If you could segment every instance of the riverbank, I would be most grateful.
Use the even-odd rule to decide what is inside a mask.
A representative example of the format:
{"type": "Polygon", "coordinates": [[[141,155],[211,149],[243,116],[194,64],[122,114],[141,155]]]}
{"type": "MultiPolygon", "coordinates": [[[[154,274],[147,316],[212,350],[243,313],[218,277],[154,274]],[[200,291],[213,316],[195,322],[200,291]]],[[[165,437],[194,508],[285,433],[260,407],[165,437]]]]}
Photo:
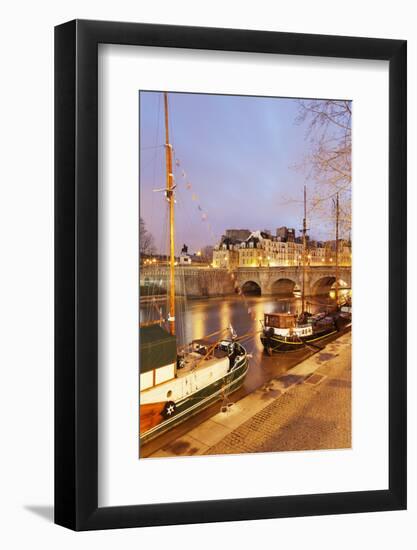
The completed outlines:
{"type": "MultiPolygon", "coordinates": [[[[233,401],[237,401],[261,388],[271,380],[283,375],[301,362],[315,354],[317,350],[306,346],[300,350],[290,353],[280,353],[270,357],[264,352],[260,336],[264,314],[275,312],[299,311],[301,307],[301,300],[293,297],[280,298],[263,296],[259,297],[247,296],[244,301],[240,296],[234,296],[227,299],[214,298],[195,300],[190,300],[186,308],[180,306],[183,302],[179,301],[176,313],[177,321],[176,325],[179,344],[187,343],[232,325],[238,335],[252,334],[252,337],[244,342],[245,347],[250,357],[250,367],[243,386],[233,394],[233,401]]],[[[219,412],[219,401],[163,434],[140,447],[140,457],[144,458],[149,456],[185,434],[219,412]]],[[[141,308],[141,320],[146,321],[152,320],[158,313],[156,307],[141,308]]],[[[328,337],[321,345],[329,344],[342,334],[338,333],[328,337]]]]}
{"type": "Polygon", "coordinates": [[[218,404],[222,407],[218,413],[151,454],[150,457],[167,457],[212,454],[231,454],[257,452],[344,448],[351,447],[351,333],[348,332],[329,343],[319,352],[306,359],[285,373],[272,379],[257,390],[238,401],[218,404]]]}

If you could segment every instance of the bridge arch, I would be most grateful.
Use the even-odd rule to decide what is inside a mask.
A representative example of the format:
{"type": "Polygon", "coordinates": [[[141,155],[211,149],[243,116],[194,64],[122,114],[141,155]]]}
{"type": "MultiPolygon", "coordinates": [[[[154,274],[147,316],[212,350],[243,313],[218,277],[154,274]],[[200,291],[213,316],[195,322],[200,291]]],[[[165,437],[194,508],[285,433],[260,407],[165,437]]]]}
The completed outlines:
{"type": "Polygon", "coordinates": [[[275,280],[271,285],[271,294],[279,295],[292,296],[295,290],[299,290],[299,288],[295,281],[291,279],[283,277],[275,280]]]}
{"type": "MultiPolygon", "coordinates": [[[[315,281],[315,282],[312,286],[312,295],[321,295],[328,294],[335,288],[336,278],[333,276],[323,276],[315,281]]],[[[339,278],[339,289],[349,288],[349,283],[344,280],[339,278]]]]}
{"type": "Polygon", "coordinates": [[[334,276],[324,276],[316,280],[312,287],[312,295],[329,295],[332,287],[336,280],[334,276]]]}
{"type": "Polygon", "coordinates": [[[261,287],[258,283],[252,280],[249,280],[244,283],[241,286],[242,291],[244,295],[260,296],[262,294],[261,287]]]}

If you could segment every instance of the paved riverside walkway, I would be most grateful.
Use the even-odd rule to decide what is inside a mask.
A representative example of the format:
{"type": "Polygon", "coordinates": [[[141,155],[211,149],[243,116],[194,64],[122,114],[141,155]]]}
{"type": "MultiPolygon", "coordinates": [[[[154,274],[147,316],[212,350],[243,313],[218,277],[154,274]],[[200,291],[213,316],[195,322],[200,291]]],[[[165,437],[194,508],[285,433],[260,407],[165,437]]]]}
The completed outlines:
{"type": "Polygon", "coordinates": [[[220,412],[191,430],[186,434],[152,454],[151,457],[166,457],[211,454],[233,454],[257,452],[347,448],[351,446],[351,332],[330,343],[322,350],[244,398],[228,407],[226,412],[220,412]]]}

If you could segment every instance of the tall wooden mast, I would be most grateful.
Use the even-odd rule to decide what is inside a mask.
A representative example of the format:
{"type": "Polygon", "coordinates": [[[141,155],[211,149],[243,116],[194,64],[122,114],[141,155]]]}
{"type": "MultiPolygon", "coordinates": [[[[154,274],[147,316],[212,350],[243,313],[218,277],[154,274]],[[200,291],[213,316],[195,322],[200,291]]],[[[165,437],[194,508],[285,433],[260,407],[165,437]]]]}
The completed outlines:
{"type": "Polygon", "coordinates": [[[305,289],[306,267],[307,245],[306,232],[307,234],[307,222],[306,217],[307,213],[306,202],[306,186],[304,186],[304,212],[302,233],[303,237],[303,241],[302,264],[302,308],[301,313],[303,314],[305,310],[305,289]]]}
{"type": "Polygon", "coordinates": [[[175,335],[175,239],[174,228],[175,214],[174,207],[175,203],[174,190],[175,187],[172,169],[172,146],[169,140],[169,124],[168,101],[168,93],[164,91],[165,130],[166,169],[166,196],[169,203],[170,252],[170,280],[169,303],[169,314],[168,318],[169,322],[169,330],[172,335],[175,335]]]}
{"type": "Polygon", "coordinates": [[[336,219],[335,238],[336,242],[335,243],[335,262],[336,266],[335,273],[335,292],[336,308],[339,303],[339,193],[337,193],[336,198],[336,219]]]}

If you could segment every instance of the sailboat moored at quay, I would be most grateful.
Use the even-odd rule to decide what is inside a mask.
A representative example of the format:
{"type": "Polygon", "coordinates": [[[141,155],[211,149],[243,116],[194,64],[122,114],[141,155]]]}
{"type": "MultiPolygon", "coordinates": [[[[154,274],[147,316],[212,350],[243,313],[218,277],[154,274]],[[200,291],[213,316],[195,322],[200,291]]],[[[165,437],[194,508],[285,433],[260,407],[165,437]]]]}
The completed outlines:
{"type": "Polygon", "coordinates": [[[307,240],[306,187],[304,187],[304,213],[302,233],[303,237],[302,272],[301,299],[301,314],[285,313],[265,313],[262,330],[260,338],[266,352],[270,354],[277,352],[287,352],[296,351],[308,345],[313,347],[318,346],[320,341],[338,332],[351,324],[351,305],[342,304],[339,298],[339,271],[338,266],[339,220],[339,199],[337,194],[336,205],[336,237],[335,296],[335,303],[332,311],[324,311],[313,315],[306,310],[305,282],[306,276],[307,240]]]}
{"type": "Polygon", "coordinates": [[[164,191],[165,197],[168,202],[169,218],[169,285],[167,318],[141,324],[140,329],[140,399],[139,404],[140,424],[139,428],[141,445],[163,433],[221,399],[225,399],[242,385],[248,370],[248,354],[231,327],[224,328],[211,335],[217,337],[213,340],[205,339],[195,340],[186,346],[179,347],[176,336],[175,313],[175,238],[174,225],[175,185],[172,167],[172,146],[169,141],[168,94],[164,92],[166,184],[164,191]]]}

